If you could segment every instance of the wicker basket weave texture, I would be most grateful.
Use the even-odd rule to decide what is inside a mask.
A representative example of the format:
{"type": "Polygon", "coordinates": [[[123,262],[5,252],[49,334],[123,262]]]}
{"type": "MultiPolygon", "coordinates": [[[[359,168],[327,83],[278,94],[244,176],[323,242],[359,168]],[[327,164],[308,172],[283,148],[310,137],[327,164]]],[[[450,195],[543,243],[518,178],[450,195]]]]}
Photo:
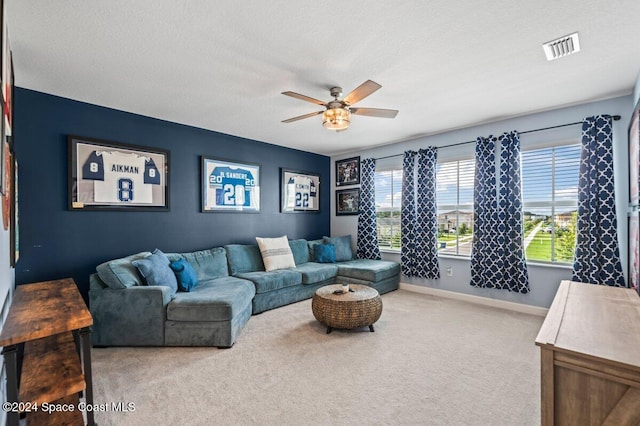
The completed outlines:
{"type": "Polygon", "coordinates": [[[312,310],[315,317],[320,323],[330,327],[342,329],[352,329],[372,325],[380,318],[382,311],[382,301],[377,291],[370,287],[362,285],[352,285],[349,286],[354,292],[342,294],[333,294],[334,291],[342,289],[342,285],[331,285],[323,287],[317,290],[312,299],[312,310]]]}

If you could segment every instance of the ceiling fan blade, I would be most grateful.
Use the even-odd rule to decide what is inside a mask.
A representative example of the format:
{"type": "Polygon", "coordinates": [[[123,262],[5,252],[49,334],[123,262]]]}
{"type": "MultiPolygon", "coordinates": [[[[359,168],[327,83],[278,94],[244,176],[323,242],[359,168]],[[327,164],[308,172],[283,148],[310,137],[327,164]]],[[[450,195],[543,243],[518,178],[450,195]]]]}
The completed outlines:
{"type": "Polygon", "coordinates": [[[370,95],[382,87],[381,85],[370,80],[367,80],[362,84],[355,89],[342,100],[349,105],[353,105],[366,97],[370,95]]]}
{"type": "Polygon", "coordinates": [[[313,103],[319,105],[326,106],[326,103],[317,99],[306,96],[295,92],[287,91],[281,94],[285,95],[305,101],[313,103]]]}
{"type": "Polygon", "coordinates": [[[325,111],[316,111],[318,112],[314,112],[307,114],[295,117],[285,120],[281,121],[284,123],[289,123],[300,120],[318,115],[323,113],[325,111]]]}
{"type": "Polygon", "coordinates": [[[386,109],[372,108],[350,108],[351,113],[358,115],[377,117],[386,118],[395,118],[399,111],[397,110],[386,109]]]}

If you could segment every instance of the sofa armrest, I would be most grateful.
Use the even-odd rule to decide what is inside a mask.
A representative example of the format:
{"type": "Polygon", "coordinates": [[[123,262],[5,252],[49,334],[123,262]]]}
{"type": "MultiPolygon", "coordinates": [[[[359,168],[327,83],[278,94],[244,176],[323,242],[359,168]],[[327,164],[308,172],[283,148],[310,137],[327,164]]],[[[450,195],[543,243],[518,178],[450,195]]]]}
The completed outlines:
{"type": "Polygon", "coordinates": [[[93,346],[150,346],[163,345],[166,315],[166,306],[172,300],[171,290],[164,286],[138,286],[121,289],[113,289],[103,285],[96,273],[90,277],[89,305],[94,322],[92,336],[93,346]]]}

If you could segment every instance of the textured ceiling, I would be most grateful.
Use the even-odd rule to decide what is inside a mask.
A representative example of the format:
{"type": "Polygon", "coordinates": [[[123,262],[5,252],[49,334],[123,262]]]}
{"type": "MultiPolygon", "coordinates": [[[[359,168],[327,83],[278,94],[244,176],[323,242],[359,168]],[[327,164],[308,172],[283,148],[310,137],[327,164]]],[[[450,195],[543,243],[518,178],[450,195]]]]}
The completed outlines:
{"type": "Polygon", "coordinates": [[[551,0],[529,1],[497,0],[480,1],[310,1],[276,0],[269,1],[139,0],[135,1],[5,0],[17,86],[166,120],[327,155],[409,139],[504,118],[631,93],[640,67],[640,1],[551,0]],[[280,95],[289,89],[328,102],[330,86],[343,86],[345,94],[369,78],[384,86],[356,106],[399,109],[396,119],[353,116],[350,130],[338,133],[324,129],[319,116],[284,125],[281,120],[322,109],[316,105],[280,95]],[[577,31],[580,35],[582,52],[548,63],[540,44],[577,31]]]}

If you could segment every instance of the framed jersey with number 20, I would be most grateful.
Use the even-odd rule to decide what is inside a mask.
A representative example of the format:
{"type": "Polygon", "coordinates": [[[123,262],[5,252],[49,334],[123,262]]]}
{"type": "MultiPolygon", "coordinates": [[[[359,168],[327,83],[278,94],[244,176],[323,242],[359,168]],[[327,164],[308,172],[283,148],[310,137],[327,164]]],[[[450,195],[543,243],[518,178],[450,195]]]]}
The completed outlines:
{"type": "Polygon", "coordinates": [[[169,151],[158,149],[68,135],[69,171],[69,209],[77,210],[168,210],[169,206],[168,175],[169,151]]]}
{"type": "Polygon", "coordinates": [[[201,156],[202,212],[247,212],[252,213],[260,211],[260,164],[240,163],[201,156]]]}

